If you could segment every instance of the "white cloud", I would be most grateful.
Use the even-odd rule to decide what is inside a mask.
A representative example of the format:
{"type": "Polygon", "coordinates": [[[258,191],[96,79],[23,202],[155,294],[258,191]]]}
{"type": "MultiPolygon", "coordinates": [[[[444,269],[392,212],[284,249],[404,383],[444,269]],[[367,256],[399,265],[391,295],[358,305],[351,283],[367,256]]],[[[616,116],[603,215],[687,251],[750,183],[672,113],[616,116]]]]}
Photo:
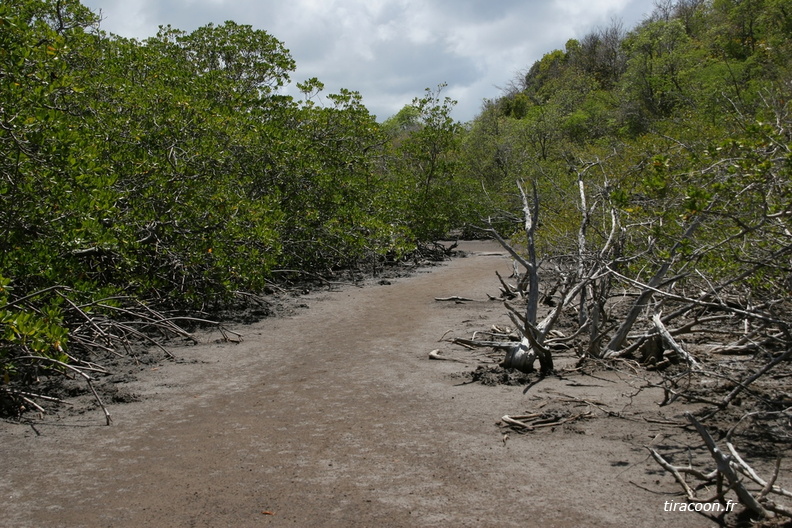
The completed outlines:
{"type": "Polygon", "coordinates": [[[297,72],[291,77],[295,82],[318,76],[330,93],[346,88],[361,92],[364,102],[379,119],[387,118],[429,87],[448,82],[445,93],[460,102],[454,115],[461,120],[473,119],[484,99],[499,96],[498,86],[505,86],[518,72],[528,68],[545,53],[564,46],[568,39],[581,37],[591,30],[608,25],[613,17],[622,17],[628,29],[652,10],[653,0],[292,0],[288,2],[277,0],[83,0],[84,4],[96,10],[101,8],[104,16],[103,29],[126,37],[145,38],[155,34],[159,25],[170,24],[176,28],[191,31],[210,22],[218,24],[230,20],[267,31],[285,43],[297,63],[297,72]]]}
{"type": "Polygon", "coordinates": [[[96,12],[101,15],[102,19],[101,28],[123,36],[133,38],[140,38],[149,35],[151,28],[147,23],[145,15],[148,7],[147,2],[141,1],[126,2],[122,0],[116,1],[112,1],[96,2],[96,5],[90,2],[84,2],[96,12]]]}

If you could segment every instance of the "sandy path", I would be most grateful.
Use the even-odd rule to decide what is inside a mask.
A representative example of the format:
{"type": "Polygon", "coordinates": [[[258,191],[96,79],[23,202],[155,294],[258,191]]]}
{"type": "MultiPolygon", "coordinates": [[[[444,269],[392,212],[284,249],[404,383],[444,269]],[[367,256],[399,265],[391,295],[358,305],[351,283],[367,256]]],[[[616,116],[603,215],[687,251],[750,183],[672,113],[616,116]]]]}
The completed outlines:
{"type": "MultiPolygon", "coordinates": [[[[481,254],[498,248],[475,242],[476,254],[389,284],[308,295],[309,308],[290,318],[271,319],[240,329],[246,336],[242,344],[211,343],[175,351],[179,357],[197,359],[196,364],[167,364],[146,373],[130,387],[143,397],[142,402],[113,406],[114,425],[104,427],[99,413],[48,419],[37,425],[40,437],[28,426],[1,424],[0,525],[10,527],[69,527],[438,526],[651,527],[713,525],[697,514],[663,512],[663,502],[676,497],[647,492],[629,481],[660,490],[677,491],[667,477],[660,477],[640,446],[659,432],[644,425],[631,431],[625,421],[590,420],[580,427],[512,437],[506,443],[495,424],[503,413],[519,413],[555,391],[595,394],[605,405],[617,405],[626,387],[557,379],[547,380],[525,394],[520,387],[485,387],[452,375],[472,368],[461,363],[429,361],[426,354],[435,347],[464,358],[465,352],[436,342],[449,329],[460,335],[506,319],[498,302],[456,304],[434,302],[434,297],[456,295],[482,300],[499,290],[494,271],[511,272],[508,258],[481,254]]],[[[644,392],[633,405],[651,405],[652,395],[644,392]]]]}

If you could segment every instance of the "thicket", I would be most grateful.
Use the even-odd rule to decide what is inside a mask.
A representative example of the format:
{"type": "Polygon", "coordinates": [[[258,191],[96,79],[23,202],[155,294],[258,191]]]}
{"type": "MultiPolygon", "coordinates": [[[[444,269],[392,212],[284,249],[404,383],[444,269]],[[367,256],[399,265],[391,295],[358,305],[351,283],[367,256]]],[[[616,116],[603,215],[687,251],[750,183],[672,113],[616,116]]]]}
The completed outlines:
{"type": "Polygon", "coordinates": [[[472,210],[455,160],[459,125],[449,117],[454,102],[441,96],[442,85],[413,100],[414,123],[409,130],[379,125],[355,91],[343,90],[316,102],[323,83],[313,78],[297,85],[302,98],[282,95],[296,66],[285,45],[267,32],[231,22],[204,26],[190,33],[166,26],[145,42],[103,33],[98,16],[75,0],[10,0],[0,3],[0,374],[0,398],[11,412],[38,406],[31,391],[41,377],[58,372],[82,375],[101,369],[94,358],[147,336],[152,330],[172,336],[186,318],[227,306],[241,292],[260,292],[270,283],[284,278],[364,265],[371,268],[402,257],[466,221],[472,210]]]}

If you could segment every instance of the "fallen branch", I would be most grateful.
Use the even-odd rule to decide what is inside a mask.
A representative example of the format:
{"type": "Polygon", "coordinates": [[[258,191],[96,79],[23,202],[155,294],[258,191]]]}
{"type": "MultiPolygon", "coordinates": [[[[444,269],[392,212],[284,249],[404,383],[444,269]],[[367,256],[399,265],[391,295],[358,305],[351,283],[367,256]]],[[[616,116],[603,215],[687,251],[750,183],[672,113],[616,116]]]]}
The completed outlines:
{"type": "Polygon", "coordinates": [[[439,349],[434,349],[429,354],[429,359],[434,360],[440,360],[453,361],[468,364],[469,362],[461,359],[453,358],[442,356],[439,349]]]}
{"type": "Polygon", "coordinates": [[[494,348],[511,350],[514,346],[515,341],[482,341],[463,338],[454,338],[450,342],[469,348],[494,348]]]}
{"type": "Polygon", "coordinates": [[[761,518],[767,517],[767,511],[749,491],[745,487],[739,479],[729,460],[718,447],[714,440],[703,425],[690,413],[686,411],[685,416],[696,429],[699,434],[704,441],[711,455],[715,461],[718,471],[725,477],[743,505],[755,513],[761,518]]]}
{"type": "Polygon", "coordinates": [[[452,301],[457,303],[466,302],[485,302],[483,301],[477,301],[477,300],[464,297],[456,296],[450,296],[452,297],[439,298],[435,298],[435,301],[443,302],[446,301],[452,301]]]}
{"type": "Polygon", "coordinates": [[[647,446],[647,448],[654,459],[660,466],[671,474],[684,491],[687,499],[692,502],[714,502],[720,500],[718,494],[714,497],[704,500],[697,498],[694,490],[688,484],[682,473],[692,474],[704,482],[711,482],[715,480],[717,474],[705,474],[691,467],[680,467],[672,465],[666,460],[656,451],[652,448],[647,446]]]}
{"type": "Polygon", "coordinates": [[[699,364],[694,357],[682,348],[674,339],[663,324],[661,320],[661,314],[656,314],[652,317],[652,321],[658,331],[664,342],[682,358],[684,359],[691,368],[697,370],[701,368],[699,364]]]}
{"type": "MultiPolygon", "coordinates": [[[[792,492],[775,485],[774,486],[775,478],[768,482],[763,479],[756,473],[754,469],[745,462],[730,442],[726,442],[726,446],[736,463],[735,465],[738,470],[756,483],[763,487],[763,496],[770,492],[776,493],[783,496],[792,498],[792,492]]],[[[779,458],[777,460],[776,466],[778,467],[779,458]]]]}
{"type": "Polygon", "coordinates": [[[517,289],[504,281],[499,272],[496,270],[496,274],[502,286],[501,287],[502,295],[509,299],[514,299],[517,295],[516,293],[517,289]]]}
{"type": "Polygon", "coordinates": [[[589,416],[592,411],[588,411],[571,417],[558,418],[556,417],[548,417],[547,413],[535,413],[524,415],[518,415],[514,416],[504,415],[500,420],[505,424],[512,427],[518,427],[526,431],[532,431],[541,428],[553,427],[561,425],[589,416]]]}
{"type": "Polygon", "coordinates": [[[785,353],[781,354],[743,381],[739,382],[735,388],[724,398],[720,404],[721,407],[725,407],[741,392],[749,385],[758,379],[780,363],[792,357],[792,346],[785,353]]]}
{"type": "Polygon", "coordinates": [[[110,425],[112,421],[110,414],[93,385],[92,381],[93,379],[80,368],[64,363],[55,359],[42,356],[21,356],[14,359],[23,360],[40,360],[52,363],[58,366],[71,371],[81,376],[85,381],[105,415],[106,425],[110,425]]]}

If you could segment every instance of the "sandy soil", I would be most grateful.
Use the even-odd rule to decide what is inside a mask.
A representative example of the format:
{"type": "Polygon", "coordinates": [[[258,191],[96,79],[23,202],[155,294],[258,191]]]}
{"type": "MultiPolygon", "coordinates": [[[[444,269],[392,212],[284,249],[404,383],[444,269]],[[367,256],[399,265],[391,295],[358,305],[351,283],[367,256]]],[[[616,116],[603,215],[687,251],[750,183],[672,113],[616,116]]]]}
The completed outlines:
{"type": "MultiPolygon", "coordinates": [[[[107,428],[99,409],[46,417],[31,424],[0,423],[0,525],[7,527],[130,527],[389,526],[698,527],[719,525],[701,513],[664,511],[666,502],[683,502],[676,484],[650,459],[644,446],[651,444],[676,460],[704,457],[700,441],[677,427],[643,419],[682,422],[683,407],[657,407],[661,394],[656,390],[637,390],[644,382],[629,372],[569,373],[518,386],[472,384],[469,373],[488,357],[438,340],[509,322],[500,303],[486,298],[499,293],[495,269],[508,276],[511,263],[494,244],[466,243],[469,256],[382,285],[373,279],[365,289],[352,286],[308,294],[300,300],[309,306],[290,316],[233,328],[245,335],[242,344],[224,343],[213,333],[200,345],[172,350],[182,361],[143,367],[136,380],[123,382],[124,398],[109,406],[115,423],[107,428]],[[561,426],[520,434],[499,427],[500,416],[540,410],[572,416],[592,414],[561,426]],[[468,363],[427,359],[432,348],[468,363]],[[433,300],[454,295],[482,300],[460,304],[433,300]]],[[[560,355],[557,366],[573,364],[575,357],[560,355]]]]}

